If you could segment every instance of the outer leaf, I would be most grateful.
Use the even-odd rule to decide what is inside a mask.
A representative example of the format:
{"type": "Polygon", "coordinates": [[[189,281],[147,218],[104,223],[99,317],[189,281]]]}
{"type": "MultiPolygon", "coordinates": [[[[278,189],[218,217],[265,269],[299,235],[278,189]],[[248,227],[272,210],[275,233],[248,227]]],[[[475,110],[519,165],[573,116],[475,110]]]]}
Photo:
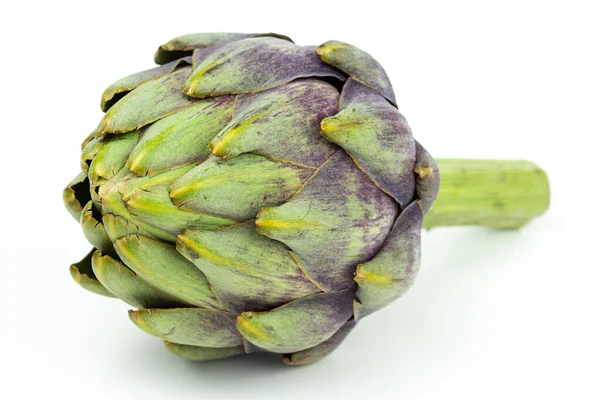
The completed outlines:
{"type": "Polygon", "coordinates": [[[96,130],[94,130],[85,138],[81,145],[81,149],[83,150],[89,143],[91,141],[95,138],[96,132],[96,130]]]}
{"type": "Polygon", "coordinates": [[[255,345],[244,338],[242,338],[243,340],[243,346],[246,354],[259,353],[268,353],[268,351],[255,345]]]}
{"type": "Polygon", "coordinates": [[[220,348],[226,348],[242,345],[242,339],[235,326],[235,314],[223,311],[199,308],[177,308],[173,309],[142,309],[129,311],[129,317],[138,327],[150,334],[174,343],[197,346],[220,348]]]}
{"type": "Polygon", "coordinates": [[[104,215],[109,214],[122,215],[123,217],[130,218],[130,217],[121,199],[118,189],[123,180],[125,180],[129,177],[136,176],[124,165],[111,179],[107,180],[101,179],[93,184],[90,191],[93,202],[104,215]],[[114,193],[118,195],[113,197],[109,194],[114,193]],[[123,209],[123,213],[119,212],[123,209]]]}
{"type": "Polygon", "coordinates": [[[210,143],[211,152],[220,157],[233,157],[242,153],[253,152],[265,155],[272,159],[289,161],[318,168],[337,148],[319,135],[321,120],[337,112],[339,93],[334,87],[322,81],[314,79],[303,79],[262,92],[237,96],[235,117],[210,143]]]}
{"type": "Polygon", "coordinates": [[[417,175],[416,182],[416,189],[417,195],[421,200],[421,205],[424,215],[429,210],[437,197],[440,185],[440,173],[437,164],[433,158],[423,147],[420,143],[416,142],[416,162],[414,170],[417,175]]]}
{"type": "Polygon", "coordinates": [[[374,258],[365,263],[359,265],[356,272],[355,280],[359,287],[357,294],[359,301],[355,303],[355,318],[359,319],[389,304],[406,292],[413,282],[418,272],[420,263],[420,252],[421,228],[423,217],[422,210],[416,200],[401,212],[381,249],[374,258]]]}
{"type": "Polygon", "coordinates": [[[192,57],[192,67],[194,71],[198,66],[208,55],[212,53],[220,47],[210,47],[208,48],[197,48],[193,50],[192,57]]]}
{"type": "Polygon", "coordinates": [[[85,206],[82,212],[80,221],[84,234],[90,243],[96,248],[106,253],[112,253],[114,252],[112,244],[104,229],[104,227],[101,221],[101,214],[94,207],[91,199],[85,206]]]}
{"type": "Polygon", "coordinates": [[[177,249],[204,272],[222,303],[227,309],[239,312],[247,310],[265,310],[285,303],[294,299],[321,291],[303,273],[295,263],[288,250],[283,244],[267,238],[257,233],[252,222],[226,228],[209,231],[194,230],[188,231],[178,237],[177,249]]]}
{"type": "Polygon", "coordinates": [[[234,96],[222,96],[217,98],[203,100],[194,105],[158,121],[146,129],[142,137],[129,156],[127,166],[138,175],[153,174],[157,171],[167,170],[182,165],[203,161],[211,154],[208,145],[210,141],[232,119],[234,96]]]}
{"type": "Polygon", "coordinates": [[[307,365],[319,361],[327,356],[337,349],[337,348],[356,325],[356,320],[350,320],[345,324],[330,338],[314,347],[305,350],[290,354],[284,355],[283,359],[286,364],[293,365],[307,365]]]}
{"type": "Polygon", "coordinates": [[[194,104],[195,100],[188,97],[182,91],[183,86],[191,71],[191,67],[184,67],[162,77],[151,80],[141,85],[125,96],[106,113],[101,123],[101,127],[97,137],[107,133],[121,133],[133,131],[194,104]]]}
{"type": "Polygon", "coordinates": [[[273,33],[255,34],[227,33],[216,33],[199,33],[183,35],[173,39],[165,44],[159,47],[155,55],[155,62],[158,64],[164,64],[168,62],[191,54],[194,49],[203,48],[208,48],[221,45],[233,41],[251,37],[256,37],[269,36],[291,41],[291,39],[286,36],[273,33]]]}
{"type": "Polygon", "coordinates": [[[260,37],[241,40],[226,44],[211,53],[199,63],[186,83],[185,90],[191,96],[199,98],[227,94],[245,93],[269,89],[302,77],[333,77],[343,81],[346,77],[337,70],[323,63],[311,48],[297,46],[285,40],[268,37],[260,37]]]}
{"type": "Polygon", "coordinates": [[[347,289],[340,291],[312,295],[291,302],[274,310],[263,312],[243,312],[237,319],[237,328],[246,339],[256,345],[272,352],[281,353],[292,353],[316,346],[330,338],[351,318],[353,293],[353,289],[347,289]]]}
{"type": "Polygon", "coordinates": [[[123,196],[123,200],[126,201],[137,191],[142,190],[146,190],[154,186],[171,183],[178,178],[195,167],[195,164],[189,164],[187,165],[179,166],[164,172],[150,175],[139,176],[133,173],[130,173],[122,177],[115,185],[123,196]]]}
{"type": "Polygon", "coordinates": [[[299,262],[310,277],[326,290],[340,289],[351,285],[354,271],[357,264],[373,257],[376,253],[390,230],[397,213],[397,204],[388,196],[376,187],[366,174],[359,170],[345,153],[340,150],[331,157],[290,201],[278,207],[263,209],[256,220],[258,232],[284,243],[296,253],[299,262]]]}
{"type": "Polygon", "coordinates": [[[321,57],[323,61],[343,71],[359,82],[377,91],[395,105],[395,98],[391,83],[383,67],[369,54],[349,44],[339,41],[328,41],[317,48],[317,52],[321,57]]]}
{"type": "Polygon", "coordinates": [[[106,232],[111,241],[113,242],[122,237],[132,234],[140,234],[140,231],[137,225],[126,219],[120,216],[111,214],[103,215],[102,221],[106,232]]]}
{"type": "Polygon", "coordinates": [[[273,161],[261,156],[252,154],[244,154],[229,160],[224,160],[217,158],[211,158],[174,181],[170,190],[170,196],[175,204],[183,210],[212,214],[235,220],[242,221],[252,218],[265,206],[280,204],[289,198],[305,181],[314,171],[311,169],[289,164],[273,161]]]}
{"type": "Polygon", "coordinates": [[[124,166],[129,154],[138,141],[140,131],[134,131],[121,135],[110,135],[101,139],[103,143],[93,158],[89,167],[88,174],[92,185],[96,184],[100,179],[108,180],[114,177],[124,166]]]}
{"type": "Polygon", "coordinates": [[[89,182],[85,173],[81,172],[71,181],[63,191],[63,201],[70,214],[78,221],[80,221],[82,210],[83,212],[83,207],[87,202],[91,200],[89,182]]]}
{"type": "Polygon", "coordinates": [[[182,66],[191,64],[191,57],[186,57],[188,58],[179,59],[161,66],[136,73],[128,76],[117,81],[108,87],[103,93],[101,101],[101,109],[105,112],[124,96],[131,91],[140,85],[148,81],[165,75],[173,71],[182,66]]]}
{"type": "Polygon", "coordinates": [[[218,301],[213,294],[203,273],[177,252],[174,246],[136,235],[130,235],[118,239],[114,245],[119,256],[128,267],[150,284],[162,291],[178,298],[188,303],[199,307],[220,308],[218,301]]]}
{"type": "Polygon", "coordinates": [[[169,196],[169,183],[164,183],[137,190],[127,196],[126,206],[136,220],[141,220],[148,224],[176,235],[182,233],[187,229],[197,228],[202,229],[214,229],[238,223],[233,220],[219,217],[209,214],[185,211],[180,209],[174,205],[169,196]]]}
{"type": "Polygon", "coordinates": [[[93,135],[91,138],[82,149],[81,157],[80,160],[80,164],[82,171],[87,172],[91,163],[93,159],[103,146],[105,142],[102,138],[95,138],[93,135]]]}
{"type": "Polygon", "coordinates": [[[226,348],[217,348],[193,346],[178,344],[167,341],[165,341],[164,344],[167,350],[178,356],[189,360],[198,361],[207,361],[219,359],[246,354],[243,346],[238,346],[226,348]]]}
{"type": "Polygon", "coordinates": [[[157,64],[164,64],[173,60],[190,55],[193,50],[197,48],[206,48],[221,45],[228,42],[242,39],[249,36],[248,34],[234,33],[218,33],[202,33],[188,34],[177,37],[160,46],[155,54],[154,59],[157,64]]]}
{"type": "Polygon", "coordinates": [[[92,260],[92,268],[99,282],[113,294],[127,303],[135,307],[159,307],[164,308],[173,307],[190,306],[184,302],[159,290],[143,280],[121,262],[107,255],[102,255],[100,251],[96,251],[93,255],[92,260]]]}
{"type": "Polygon", "coordinates": [[[380,95],[367,87],[349,78],[342,90],[341,112],[336,115],[323,120],[321,125],[323,135],[346,150],[361,169],[366,172],[377,185],[403,206],[409,205],[414,196],[415,184],[414,166],[415,162],[415,146],[411,131],[404,117],[380,95]]]}
{"type": "Polygon", "coordinates": [[[70,271],[71,275],[76,282],[82,287],[87,290],[94,293],[109,297],[115,297],[112,293],[105,288],[97,279],[92,268],[91,260],[95,249],[92,249],[84,259],[77,263],[70,265],[70,271]]]}
{"type": "MultiPolygon", "coordinates": [[[[173,234],[153,226],[147,224],[131,215],[122,199],[122,194],[118,191],[119,187],[104,185],[100,189],[100,197],[102,208],[102,213],[105,215],[110,214],[121,217],[127,220],[132,224],[137,226],[138,232],[142,235],[151,238],[155,238],[169,242],[175,242],[176,236],[173,234]]],[[[111,233],[108,233],[110,238],[111,233]]]]}

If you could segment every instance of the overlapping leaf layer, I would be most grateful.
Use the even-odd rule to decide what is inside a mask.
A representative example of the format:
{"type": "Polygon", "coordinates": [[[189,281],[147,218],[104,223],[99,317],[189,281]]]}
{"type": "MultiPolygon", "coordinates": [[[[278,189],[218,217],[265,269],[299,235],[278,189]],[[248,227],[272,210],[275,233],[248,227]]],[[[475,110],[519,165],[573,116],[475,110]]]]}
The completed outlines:
{"type": "Polygon", "coordinates": [[[70,269],[75,280],[92,292],[121,299],[138,309],[129,313],[133,322],[143,330],[164,340],[168,350],[192,360],[209,360],[258,351],[281,353],[288,364],[306,364],[321,359],[337,347],[360,318],[391,303],[410,286],[418,270],[422,216],[436,196],[439,179],[434,161],[414,139],[404,117],[397,111],[391,83],[381,65],[367,53],[343,42],[331,41],[319,47],[301,47],[283,35],[211,33],[181,36],[160,47],[154,60],[161,66],[125,77],[107,88],[100,103],[106,114],[82,145],[81,172],[64,190],[65,205],[79,222],[94,250],[70,269]]]}

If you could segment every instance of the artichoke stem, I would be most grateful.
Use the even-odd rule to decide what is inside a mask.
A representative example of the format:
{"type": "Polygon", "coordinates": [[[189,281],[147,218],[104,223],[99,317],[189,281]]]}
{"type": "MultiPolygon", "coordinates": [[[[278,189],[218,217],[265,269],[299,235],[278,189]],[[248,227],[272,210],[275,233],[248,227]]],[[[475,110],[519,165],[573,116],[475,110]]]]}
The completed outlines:
{"type": "Polygon", "coordinates": [[[442,226],[475,225],[501,229],[514,229],[522,227],[534,218],[543,215],[548,208],[550,195],[548,178],[543,170],[531,162],[522,160],[481,160],[437,159],[441,178],[440,190],[437,199],[425,217],[423,227],[427,229],[442,226]]]}

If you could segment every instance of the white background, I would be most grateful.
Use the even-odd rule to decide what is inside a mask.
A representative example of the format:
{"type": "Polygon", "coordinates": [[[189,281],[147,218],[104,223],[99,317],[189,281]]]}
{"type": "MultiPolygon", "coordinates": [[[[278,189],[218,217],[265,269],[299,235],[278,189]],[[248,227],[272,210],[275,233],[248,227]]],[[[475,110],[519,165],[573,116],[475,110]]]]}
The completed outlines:
{"type": "Polygon", "coordinates": [[[598,399],[600,363],[600,265],[598,249],[598,149],[600,97],[600,14],[597,1],[414,1],[408,2],[250,1],[122,2],[3,2],[0,12],[0,103],[0,224],[0,399],[48,398],[75,399],[285,399],[289,398],[466,399],[598,399]],[[67,267],[87,253],[89,246],[62,204],[61,189],[78,171],[79,144],[100,119],[99,100],[104,87],[123,76],[151,66],[155,48],[176,35],[201,31],[280,32],[291,36],[299,44],[319,44],[331,38],[347,41],[367,50],[384,65],[394,85],[400,108],[418,138],[436,157],[528,158],[547,170],[552,183],[551,211],[520,231],[502,232],[473,228],[439,229],[424,234],[422,272],[411,291],[393,305],[362,321],[341,347],[327,360],[309,367],[293,368],[264,357],[238,358],[201,364],[182,361],[164,350],[160,341],[145,334],[128,321],[126,304],[87,293],[72,282],[67,267]]]}

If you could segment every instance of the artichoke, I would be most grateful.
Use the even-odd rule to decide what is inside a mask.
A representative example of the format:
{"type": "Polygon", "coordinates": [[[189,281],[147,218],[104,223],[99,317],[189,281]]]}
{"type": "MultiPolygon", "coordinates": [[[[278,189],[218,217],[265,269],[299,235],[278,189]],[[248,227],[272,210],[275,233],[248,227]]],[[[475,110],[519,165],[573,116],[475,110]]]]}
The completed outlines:
{"type": "MultiPolygon", "coordinates": [[[[330,41],[318,47],[300,47],[284,36],[275,34],[204,33],[180,36],[159,47],[154,59],[160,66],[125,77],[108,87],[102,96],[103,119],[82,145],[81,171],[63,192],[65,204],[94,248],[83,260],[71,266],[72,277],[85,289],[109,297],[116,297],[136,308],[128,313],[131,320],[141,329],[164,340],[167,350],[191,360],[209,360],[256,352],[278,353],[288,364],[308,364],[330,354],[350,332],[358,320],[391,303],[410,287],[419,269],[420,237],[424,216],[436,198],[441,177],[435,161],[413,137],[405,118],[399,113],[390,81],[380,64],[366,52],[344,42],[330,41]]],[[[467,172],[463,163],[449,160],[442,169],[452,184],[426,226],[476,223],[496,227],[518,227],[547,208],[547,180],[537,167],[526,162],[472,162],[467,172]],[[505,190],[492,196],[487,187],[504,184],[505,190]],[[465,182],[477,183],[471,192],[460,191],[465,182]]]]}

